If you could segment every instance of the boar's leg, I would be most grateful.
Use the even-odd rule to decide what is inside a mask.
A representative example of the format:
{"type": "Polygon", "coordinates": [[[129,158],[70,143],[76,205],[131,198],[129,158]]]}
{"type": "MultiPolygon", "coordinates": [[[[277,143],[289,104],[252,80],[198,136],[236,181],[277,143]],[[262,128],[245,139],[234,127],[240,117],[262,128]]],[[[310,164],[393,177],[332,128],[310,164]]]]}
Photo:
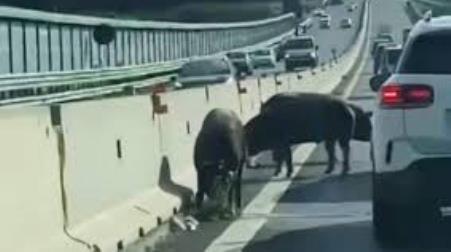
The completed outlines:
{"type": "Polygon", "coordinates": [[[203,172],[198,170],[197,173],[197,180],[198,190],[195,197],[195,201],[197,209],[200,209],[202,206],[204,195],[206,192],[206,181],[205,181],[203,172]]]}
{"type": "Polygon", "coordinates": [[[293,170],[292,154],[291,149],[289,145],[288,145],[284,147],[283,151],[284,155],[283,156],[287,166],[287,178],[290,178],[292,174],[293,170]]]}
{"type": "Polygon", "coordinates": [[[276,163],[276,169],[274,175],[274,176],[278,176],[281,171],[282,166],[284,159],[283,150],[280,148],[276,148],[272,150],[273,155],[273,159],[276,163]]]}
{"type": "Polygon", "coordinates": [[[340,139],[339,143],[342,150],[343,156],[343,168],[342,175],[346,175],[349,172],[350,168],[349,160],[350,156],[350,140],[348,139],[340,139]]]}
{"type": "Polygon", "coordinates": [[[237,207],[238,213],[241,212],[242,202],[241,196],[242,176],[242,171],[244,167],[244,162],[245,164],[244,160],[240,165],[239,169],[238,169],[235,181],[235,202],[237,207]]]}
{"type": "Polygon", "coordinates": [[[335,159],[336,161],[335,152],[335,141],[333,140],[326,140],[325,145],[328,156],[328,166],[326,171],[324,172],[327,174],[329,174],[333,172],[335,165],[335,159]]]}

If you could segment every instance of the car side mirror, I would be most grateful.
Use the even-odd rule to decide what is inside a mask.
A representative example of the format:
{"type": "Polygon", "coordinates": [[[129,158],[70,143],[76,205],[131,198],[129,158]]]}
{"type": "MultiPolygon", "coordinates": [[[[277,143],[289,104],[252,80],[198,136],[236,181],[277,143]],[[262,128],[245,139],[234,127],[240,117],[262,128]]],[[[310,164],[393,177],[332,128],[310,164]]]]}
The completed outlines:
{"type": "Polygon", "coordinates": [[[373,76],[370,80],[370,87],[373,92],[377,92],[388,77],[390,75],[385,75],[386,74],[382,75],[377,75],[373,76]]]}
{"type": "Polygon", "coordinates": [[[315,47],[316,52],[317,51],[319,50],[319,46],[317,44],[315,47]]]}

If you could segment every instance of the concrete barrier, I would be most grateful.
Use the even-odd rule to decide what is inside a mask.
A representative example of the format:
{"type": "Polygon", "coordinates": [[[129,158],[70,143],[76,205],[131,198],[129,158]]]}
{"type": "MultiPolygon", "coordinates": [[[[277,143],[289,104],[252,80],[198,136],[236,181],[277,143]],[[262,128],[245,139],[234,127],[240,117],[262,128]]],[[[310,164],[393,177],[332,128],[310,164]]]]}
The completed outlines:
{"type": "Polygon", "coordinates": [[[244,122],[259,112],[260,104],[277,92],[290,91],[331,93],[347,74],[351,73],[359,61],[365,43],[368,15],[365,14],[364,25],[355,43],[336,65],[327,67],[326,71],[302,72],[300,81],[296,72],[278,76],[279,86],[272,75],[262,79],[249,78],[241,82],[241,92],[234,86],[219,85],[171,92],[159,94],[161,104],[167,106],[167,113],[163,110],[147,95],[68,103],[62,104],[58,109],[43,107],[0,111],[0,118],[3,140],[0,146],[2,153],[9,153],[1,160],[6,164],[0,185],[6,201],[3,218],[1,247],[8,251],[117,251],[166,220],[193,196],[196,186],[196,175],[192,159],[194,142],[204,117],[209,110],[215,107],[229,108],[238,112],[244,122]],[[22,153],[28,153],[24,159],[22,153]]]}
{"type": "Polygon", "coordinates": [[[0,193],[2,201],[0,220],[0,233],[2,238],[0,244],[0,250],[5,251],[68,251],[79,251],[86,250],[85,246],[70,239],[64,232],[64,214],[62,202],[62,195],[60,181],[60,168],[58,152],[57,137],[53,129],[49,109],[42,106],[42,108],[29,108],[5,110],[0,111],[0,149],[2,165],[0,180],[0,193]]]}

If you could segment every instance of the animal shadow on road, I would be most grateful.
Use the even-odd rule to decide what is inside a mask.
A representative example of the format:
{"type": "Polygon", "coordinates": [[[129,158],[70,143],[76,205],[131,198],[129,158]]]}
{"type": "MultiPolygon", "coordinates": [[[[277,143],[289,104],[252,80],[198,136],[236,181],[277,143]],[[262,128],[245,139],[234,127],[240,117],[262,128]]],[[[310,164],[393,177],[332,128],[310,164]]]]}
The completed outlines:
{"type": "Polygon", "coordinates": [[[160,168],[160,173],[158,183],[159,186],[163,191],[173,195],[180,198],[182,202],[182,208],[188,208],[192,205],[194,194],[193,190],[185,186],[177,184],[172,180],[171,169],[170,165],[169,160],[167,156],[163,156],[160,168]]]}

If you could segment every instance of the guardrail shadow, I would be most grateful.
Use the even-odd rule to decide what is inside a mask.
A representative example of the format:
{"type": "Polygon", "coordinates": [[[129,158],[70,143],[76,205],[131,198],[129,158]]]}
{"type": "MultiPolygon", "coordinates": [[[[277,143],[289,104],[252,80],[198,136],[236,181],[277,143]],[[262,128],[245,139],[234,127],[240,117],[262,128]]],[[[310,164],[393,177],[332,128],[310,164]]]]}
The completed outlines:
{"type": "Polygon", "coordinates": [[[186,208],[192,205],[194,194],[192,189],[182,185],[175,183],[172,179],[171,168],[169,160],[167,156],[163,156],[160,168],[160,173],[158,183],[159,187],[165,192],[175,196],[181,199],[182,203],[182,209],[186,208]]]}

